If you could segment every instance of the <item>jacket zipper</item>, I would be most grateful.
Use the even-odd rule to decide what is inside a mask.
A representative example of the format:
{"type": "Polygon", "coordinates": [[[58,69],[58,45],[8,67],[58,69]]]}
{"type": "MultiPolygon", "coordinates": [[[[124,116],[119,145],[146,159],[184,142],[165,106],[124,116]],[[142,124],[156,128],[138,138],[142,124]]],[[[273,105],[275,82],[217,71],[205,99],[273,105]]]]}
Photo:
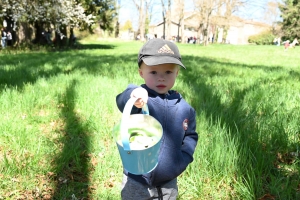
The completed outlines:
{"type": "Polygon", "coordinates": [[[167,127],[167,123],[168,119],[167,120],[168,116],[168,97],[167,99],[168,95],[169,94],[165,94],[165,106],[164,104],[165,110],[165,114],[164,112],[165,116],[164,126],[167,127]]]}

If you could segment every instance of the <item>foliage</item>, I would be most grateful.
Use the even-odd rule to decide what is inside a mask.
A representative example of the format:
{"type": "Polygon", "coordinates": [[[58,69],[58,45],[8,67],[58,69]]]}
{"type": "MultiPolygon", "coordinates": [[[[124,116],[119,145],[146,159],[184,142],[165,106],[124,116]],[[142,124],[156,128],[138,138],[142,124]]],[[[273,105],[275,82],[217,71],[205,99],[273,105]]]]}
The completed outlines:
{"type": "MultiPolygon", "coordinates": [[[[73,28],[78,28],[81,30],[88,30],[92,31],[92,24],[98,23],[102,30],[112,31],[114,27],[116,12],[115,2],[112,0],[57,0],[50,1],[40,0],[34,0],[29,2],[22,0],[6,0],[0,2],[0,21],[5,20],[8,22],[8,27],[12,26],[14,31],[15,31],[20,22],[25,22],[34,26],[35,37],[34,41],[38,43],[43,39],[42,32],[47,29],[49,30],[54,27],[55,31],[55,38],[62,38],[59,40],[55,40],[55,43],[66,44],[66,39],[63,39],[68,35],[67,30],[70,30],[70,42],[73,37],[73,28]]],[[[25,37],[29,37],[26,34],[25,37]]]]}
{"type": "Polygon", "coordinates": [[[117,10],[116,5],[114,0],[95,0],[97,1],[93,1],[95,6],[96,6],[97,12],[95,13],[97,17],[96,18],[99,24],[100,28],[104,30],[109,30],[107,31],[112,32],[116,23],[115,20],[117,16],[117,10]]]}
{"type": "Polygon", "coordinates": [[[75,2],[77,1],[68,0],[60,1],[62,0],[45,1],[41,1],[35,0],[28,3],[27,1],[8,0],[4,1],[1,1],[0,6],[1,14],[0,12],[0,17],[11,20],[13,23],[15,29],[17,25],[17,22],[30,22],[28,23],[41,22],[47,24],[53,24],[58,27],[64,26],[77,27],[82,23],[89,25],[93,23],[93,15],[86,15],[85,10],[80,3],[75,2]]]}
{"type": "Polygon", "coordinates": [[[149,17],[147,16],[145,20],[145,34],[148,34],[149,33],[149,29],[150,21],[149,17]]]}
{"type": "Polygon", "coordinates": [[[267,31],[260,33],[256,35],[253,35],[248,38],[248,42],[250,43],[254,43],[258,45],[268,45],[272,44],[273,41],[275,37],[271,31],[267,31]]]}
{"type": "Polygon", "coordinates": [[[122,27],[121,30],[126,31],[132,31],[133,29],[132,22],[129,20],[127,20],[122,27]]]}
{"type": "Polygon", "coordinates": [[[284,4],[281,4],[279,7],[281,11],[281,16],[283,20],[282,25],[282,29],[285,37],[290,38],[300,37],[300,1],[298,0],[283,0],[284,4]]]}

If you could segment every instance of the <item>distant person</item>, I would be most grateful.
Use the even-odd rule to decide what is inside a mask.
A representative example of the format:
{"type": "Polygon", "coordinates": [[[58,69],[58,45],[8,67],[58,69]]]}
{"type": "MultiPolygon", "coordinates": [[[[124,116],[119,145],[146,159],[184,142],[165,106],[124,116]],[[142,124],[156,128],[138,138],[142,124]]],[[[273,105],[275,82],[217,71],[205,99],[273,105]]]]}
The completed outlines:
{"type": "Polygon", "coordinates": [[[77,38],[75,34],[73,32],[71,40],[72,41],[72,45],[76,45],[77,38]]]}
{"type": "Polygon", "coordinates": [[[153,39],[155,37],[153,35],[148,33],[149,34],[146,34],[147,41],[153,39]]]}
{"type": "Polygon", "coordinates": [[[48,29],[47,31],[45,30],[42,31],[43,41],[42,39],[43,44],[51,44],[52,43],[51,38],[51,31],[48,29]]]}
{"type": "Polygon", "coordinates": [[[45,34],[46,40],[48,44],[51,44],[52,43],[51,36],[51,31],[49,28],[48,30],[45,34]]]}
{"type": "Polygon", "coordinates": [[[296,45],[300,43],[298,41],[296,37],[290,45],[290,48],[295,48],[296,45]]]}
{"type": "Polygon", "coordinates": [[[281,38],[279,36],[277,39],[277,46],[280,46],[281,42],[281,38]]]}
{"type": "Polygon", "coordinates": [[[6,46],[7,34],[5,28],[2,28],[1,30],[1,34],[2,48],[4,49],[6,46]]]}
{"type": "Polygon", "coordinates": [[[278,39],[276,38],[274,38],[273,43],[275,45],[279,44],[278,43],[278,39]]]}
{"type": "Polygon", "coordinates": [[[193,160],[193,156],[198,140],[198,135],[196,131],[196,115],[195,111],[184,99],[181,94],[174,90],[171,90],[180,71],[180,67],[185,68],[181,61],[181,56],[175,43],[162,39],[152,39],[143,45],[138,54],[138,71],[140,76],[144,79],[145,83],[140,86],[131,84],[121,93],[116,98],[116,102],[119,109],[122,113],[127,101],[132,97],[137,98],[132,110],[133,114],[141,113],[142,107],[147,103],[149,110],[149,114],[159,121],[162,125],[163,129],[162,143],[161,143],[157,166],[151,172],[141,175],[132,174],[125,169],[124,170],[121,195],[122,200],[152,200],[156,199],[175,200],[178,195],[177,177],[182,173],[193,160]]]}
{"type": "Polygon", "coordinates": [[[284,50],[287,51],[290,45],[290,41],[289,40],[285,40],[287,41],[283,42],[284,46],[284,50]]]}
{"type": "Polygon", "coordinates": [[[12,35],[10,31],[8,31],[7,34],[7,46],[12,46],[12,35]]]}

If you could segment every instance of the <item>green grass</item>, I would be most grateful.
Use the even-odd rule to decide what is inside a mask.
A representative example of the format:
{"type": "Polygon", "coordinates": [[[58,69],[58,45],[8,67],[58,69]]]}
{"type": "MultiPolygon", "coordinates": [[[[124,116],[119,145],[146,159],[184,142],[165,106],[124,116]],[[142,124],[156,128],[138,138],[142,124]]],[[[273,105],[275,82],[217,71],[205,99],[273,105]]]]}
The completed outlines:
{"type": "MultiPolygon", "coordinates": [[[[138,51],[142,44],[138,42],[95,41],[82,44],[79,49],[70,51],[35,52],[13,51],[2,51],[0,55],[0,199],[73,199],[77,198],[94,199],[119,199],[122,170],[121,161],[112,134],[112,129],[122,116],[115,105],[115,96],[126,88],[129,83],[141,84],[142,80],[138,74],[136,60],[138,51]]],[[[178,44],[187,70],[181,70],[174,89],[178,90],[197,111],[197,129],[199,140],[193,162],[179,178],[179,199],[255,199],[273,197],[277,199],[292,200],[300,198],[299,158],[300,88],[299,47],[285,52],[282,47],[272,46],[247,46],[213,45],[206,47],[187,44],[178,44]]]]}

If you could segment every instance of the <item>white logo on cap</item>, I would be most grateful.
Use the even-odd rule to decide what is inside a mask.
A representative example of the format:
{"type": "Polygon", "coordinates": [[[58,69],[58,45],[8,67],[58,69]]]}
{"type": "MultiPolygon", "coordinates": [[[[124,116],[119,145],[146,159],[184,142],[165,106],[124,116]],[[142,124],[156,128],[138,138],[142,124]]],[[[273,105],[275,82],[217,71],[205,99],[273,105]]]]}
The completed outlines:
{"type": "Polygon", "coordinates": [[[166,43],[165,45],[158,50],[158,53],[169,53],[174,54],[174,53],[166,43]]]}

